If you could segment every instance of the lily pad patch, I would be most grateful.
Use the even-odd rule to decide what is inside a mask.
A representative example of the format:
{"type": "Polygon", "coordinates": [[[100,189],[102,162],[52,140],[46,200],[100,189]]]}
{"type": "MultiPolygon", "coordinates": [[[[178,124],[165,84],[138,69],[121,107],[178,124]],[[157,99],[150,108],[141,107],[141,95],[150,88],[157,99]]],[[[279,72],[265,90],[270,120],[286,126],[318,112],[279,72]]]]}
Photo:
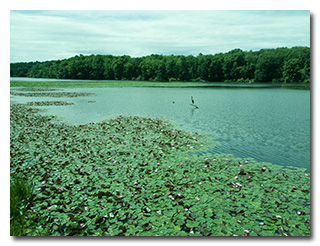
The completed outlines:
{"type": "Polygon", "coordinates": [[[100,122],[77,126],[67,124],[56,120],[55,116],[45,116],[36,108],[18,104],[11,104],[10,131],[10,171],[11,179],[19,178],[29,181],[33,184],[33,201],[26,215],[28,225],[27,236],[37,235],[62,236],[224,236],[310,236],[310,176],[304,170],[297,168],[286,168],[268,163],[263,163],[250,159],[241,159],[229,154],[207,154],[203,150],[211,144],[207,137],[203,134],[188,132],[178,128],[169,121],[144,117],[118,117],[100,122]]]}
{"type": "Polygon", "coordinates": [[[75,97],[90,96],[95,94],[93,93],[88,93],[70,92],[22,92],[24,93],[12,91],[11,90],[10,94],[15,96],[34,97],[75,97]]]}
{"type": "Polygon", "coordinates": [[[63,106],[75,104],[73,103],[61,101],[40,101],[38,102],[30,102],[26,104],[29,106],[63,106]]]}

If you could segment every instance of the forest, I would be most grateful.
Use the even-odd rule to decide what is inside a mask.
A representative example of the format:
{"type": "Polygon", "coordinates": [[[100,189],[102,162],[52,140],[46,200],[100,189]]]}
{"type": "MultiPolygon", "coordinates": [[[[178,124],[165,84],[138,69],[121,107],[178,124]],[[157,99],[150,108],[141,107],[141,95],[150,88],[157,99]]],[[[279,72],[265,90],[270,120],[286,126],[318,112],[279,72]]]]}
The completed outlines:
{"type": "Polygon", "coordinates": [[[204,55],[200,53],[198,56],[168,55],[162,55],[154,54],[142,57],[132,57],[125,55],[121,56],[105,55],[78,55],[67,59],[39,62],[22,62],[10,64],[10,77],[46,78],[69,79],[108,80],[130,80],[153,81],[165,82],[169,81],[218,82],[235,82],[239,83],[252,82],[277,83],[310,83],[310,47],[293,47],[290,48],[262,49],[258,51],[244,51],[240,49],[235,49],[225,53],[209,54],[204,55]]]}

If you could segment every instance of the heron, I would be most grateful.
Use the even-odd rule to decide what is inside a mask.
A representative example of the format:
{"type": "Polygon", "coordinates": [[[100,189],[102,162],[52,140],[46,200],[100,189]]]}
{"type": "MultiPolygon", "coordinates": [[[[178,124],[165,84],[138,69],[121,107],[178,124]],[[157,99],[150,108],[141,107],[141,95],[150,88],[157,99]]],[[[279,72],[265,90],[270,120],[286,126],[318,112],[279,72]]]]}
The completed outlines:
{"type": "Polygon", "coordinates": [[[192,95],[191,98],[192,104],[194,104],[194,100],[192,95]]]}

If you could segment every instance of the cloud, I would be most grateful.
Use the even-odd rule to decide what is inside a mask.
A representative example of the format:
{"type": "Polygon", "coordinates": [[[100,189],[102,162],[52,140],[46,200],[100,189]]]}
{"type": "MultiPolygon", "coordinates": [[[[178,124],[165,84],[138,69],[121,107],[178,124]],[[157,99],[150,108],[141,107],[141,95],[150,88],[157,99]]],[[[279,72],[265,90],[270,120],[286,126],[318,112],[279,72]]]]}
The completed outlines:
{"type": "Polygon", "coordinates": [[[226,52],[235,48],[240,48],[244,50],[258,50],[262,48],[290,47],[295,46],[310,46],[310,20],[309,11],[11,11],[10,38],[11,62],[61,59],[80,54],[103,54],[141,56],[152,54],[171,54],[196,55],[201,52],[205,54],[210,53],[226,52]]]}

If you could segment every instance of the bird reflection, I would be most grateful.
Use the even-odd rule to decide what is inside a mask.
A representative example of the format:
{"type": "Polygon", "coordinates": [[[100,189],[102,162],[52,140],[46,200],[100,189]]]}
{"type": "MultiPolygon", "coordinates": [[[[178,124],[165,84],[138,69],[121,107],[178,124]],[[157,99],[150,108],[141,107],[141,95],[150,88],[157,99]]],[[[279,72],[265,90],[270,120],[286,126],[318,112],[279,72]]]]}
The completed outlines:
{"type": "Polygon", "coordinates": [[[194,112],[196,108],[191,108],[191,112],[190,110],[191,113],[192,118],[194,114],[194,112]]]}

